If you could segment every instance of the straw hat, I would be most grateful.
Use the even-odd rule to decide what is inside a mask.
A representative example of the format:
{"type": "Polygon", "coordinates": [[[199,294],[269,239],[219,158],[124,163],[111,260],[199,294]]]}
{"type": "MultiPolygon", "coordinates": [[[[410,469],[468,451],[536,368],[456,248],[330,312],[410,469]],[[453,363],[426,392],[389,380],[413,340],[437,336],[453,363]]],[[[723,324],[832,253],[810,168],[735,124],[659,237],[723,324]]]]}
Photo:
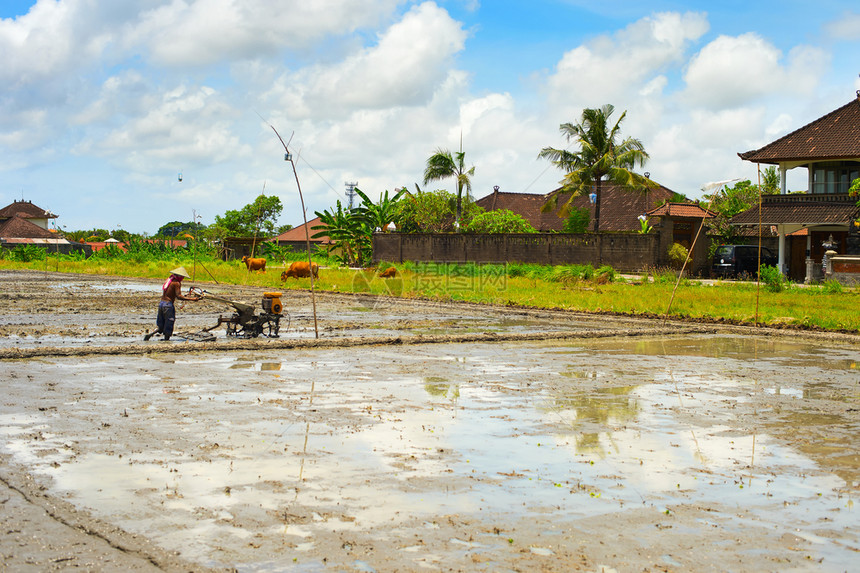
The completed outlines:
{"type": "Polygon", "coordinates": [[[186,278],[190,278],[190,276],[187,272],[183,265],[169,272],[173,275],[178,275],[186,278]]]}

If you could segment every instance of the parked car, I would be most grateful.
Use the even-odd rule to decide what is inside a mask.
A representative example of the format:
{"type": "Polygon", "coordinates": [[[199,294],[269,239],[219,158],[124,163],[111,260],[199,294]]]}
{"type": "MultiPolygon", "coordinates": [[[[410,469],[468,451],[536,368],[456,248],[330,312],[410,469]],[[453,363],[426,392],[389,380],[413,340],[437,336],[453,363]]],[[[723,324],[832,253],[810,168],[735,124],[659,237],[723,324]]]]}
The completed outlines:
{"type": "MultiPolygon", "coordinates": [[[[715,252],[712,265],[712,277],[729,277],[740,278],[757,276],[758,258],[758,245],[721,245],[715,252]]],[[[770,249],[761,247],[761,265],[776,266],[777,262],[777,257],[770,249]]]]}

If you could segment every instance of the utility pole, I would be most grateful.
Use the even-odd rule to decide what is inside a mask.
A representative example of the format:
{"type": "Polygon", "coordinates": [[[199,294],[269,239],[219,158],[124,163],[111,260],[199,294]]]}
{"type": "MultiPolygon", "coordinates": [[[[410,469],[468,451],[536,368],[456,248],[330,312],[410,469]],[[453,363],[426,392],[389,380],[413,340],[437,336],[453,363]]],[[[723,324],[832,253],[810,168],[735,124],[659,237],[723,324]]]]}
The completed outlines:
{"type": "Polygon", "coordinates": [[[353,201],[355,194],[355,188],[358,184],[358,182],[345,182],[346,189],[346,193],[349,203],[349,209],[351,210],[353,207],[353,201]]]}

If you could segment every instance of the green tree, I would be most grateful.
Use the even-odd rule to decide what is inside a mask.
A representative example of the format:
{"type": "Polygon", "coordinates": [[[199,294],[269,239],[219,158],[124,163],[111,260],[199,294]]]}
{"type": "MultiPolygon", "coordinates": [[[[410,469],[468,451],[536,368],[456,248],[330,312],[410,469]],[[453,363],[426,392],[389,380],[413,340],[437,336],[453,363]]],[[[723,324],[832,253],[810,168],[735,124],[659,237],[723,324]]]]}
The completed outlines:
{"type": "Polygon", "coordinates": [[[402,197],[408,193],[403,187],[391,198],[387,190],[381,195],[378,203],[374,203],[364,192],[357,188],[356,192],[362,200],[360,205],[352,209],[344,209],[339,200],[334,210],[314,213],[320,218],[321,224],[313,227],[312,230],[319,231],[312,238],[328,236],[332,242],[328,250],[344,264],[351,266],[365,266],[372,259],[372,234],[378,227],[381,231],[392,221],[399,230],[401,226],[401,210],[397,206],[402,197]]]}
{"type": "Polygon", "coordinates": [[[344,209],[340,201],[338,199],[335,209],[314,212],[320,219],[320,225],[313,226],[311,230],[318,231],[311,238],[329,237],[331,242],[327,248],[329,254],[333,255],[343,264],[350,266],[361,266],[371,253],[370,232],[362,218],[357,215],[355,209],[344,209]]]}
{"type": "Polygon", "coordinates": [[[565,220],[563,226],[563,232],[566,233],[579,234],[587,232],[590,221],[590,211],[588,208],[571,206],[569,214],[565,220]]]}
{"type": "Polygon", "coordinates": [[[268,196],[261,194],[251,203],[238,210],[227,210],[223,216],[216,216],[211,235],[222,237],[227,236],[245,237],[256,236],[273,236],[277,228],[276,223],[283,208],[280,199],[276,196],[268,196]]]}
{"type": "Polygon", "coordinates": [[[85,235],[82,240],[93,242],[101,242],[105,240],[110,237],[110,231],[106,229],[99,228],[95,228],[85,232],[85,235]]]}
{"type": "Polygon", "coordinates": [[[780,179],[780,175],[776,166],[769,166],[763,171],[761,176],[762,188],[762,194],[769,195],[779,194],[781,192],[780,179]]]}
{"type": "Polygon", "coordinates": [[[357,188],[354,189],[361,199],[361,204],[355,209],[358,216],[364,219],[367,227],[372,231],[379,229],[384,231],[389,223],[394,223],[398,230],[401,228],[401,211],[397,208],[397,204],[408,191],[404,186],[390,199],[388,189],[381,195],[378,203],[374,203],[364,192],[357,188]]]}
{"type": "MultiPolygon", "coordinates": [[[[424,191],[416,186],[416,193],[408,193],[397,203],[397,207],[400,212],[401,231],[409,233],[436,233],[452,231],[456,215],[457,196],[446,190],[424,191]]],[[[478,206],[467,196],[461,204],[462,212],[461,224],[467,226],[470,220],[484,210],[478,206]]]]}
{"type": "Polygon", "coordinates": [[[427,161],[424,176],[424,184],[445,179],[451,177],[455,178],[457,187],[457,196],[455,220],[455,227],[459,228],[462,223],[462,212],[463,192],[464,188],[468,196],[471,192],[471,178],[475,172],[475,167],[465,168],[465,154],[462,148],[462,137],[461,139],[461,149],[452,156],[450,151],[439,148],[427,161]]]}
{"type": "Polygon", "coordinates": [[[111,232],[111,236],[119,241],[124,242],[128,241],[133,234],[121,228],[117,228],[111,232]]]}
{"type": "Polygon", "coordinates": [[[491,234],[512,233],[535,233],[536,231],[533,226],[520,215],[506,209],[498,209],[500,210],[487,211],[479,214],[472,219],[466,227],[466,231],[470,233],[487,233],[491,234]]]}
{"type": "Polygon", "coordinates": [[[717,191],[713,196],[705,198],[700,201],[700,206],[715,213],[715,217],[708,221],[712,238],[710,250],[713,252],[720,244],[731,244],[736,242],[740,236],[739,228],[730,224],[730,218],[758,204],[759,188],[749,180],[743,180],[730,187],[725,185],[717,191]]]}
{"type": "MultiPolygon", "coordinates": [[[[856,197],[860,196],[860,178],[856,178],[858,179],[853,180],[851,185],[849,188],[849,196],[856,197]]],[[[860,218],[855,220],[855,224],[860,222],[860,218]]],[[[859,199],[856,206],[860,207],[860,201],[859,199]]]]}
{"type": "Polygon", "coordinates": [[[88,230],[77,230],[69,231],[63,230],[62,235],[70,241],[79,242],[85,241],[90,234],[88,230]]]}
{"type": "Polygon", "coordinates": [[[154,237],[159,237],[174,238],[186,233],[196,236],[199,227],[193,223],[195,222],[187,222],[173,221],[166,224],[159,228],[154,237]]]}
{"type": "Polygon", "coordinates": [[[656,185],[647,178],[630,170],[637,165],[643,166],[648,157],[640,140],[628,137],[620,141],[620,126],[626,115],[626,110],[614,125],[610,126],[610,118],[614,111],[614,106],[608,104],[599,109],[584,109],[579,124],[563,123],[559,129],[568,141],[575,141],[581,148],[574,152],[547,147],[541,150],[539,157],[549,160],[566,173],[559,189],[551,193],[542,211],[550,211],[557,207],[561,197],[570,196],[562,205],[560,215],[564,217],[568,216],[572,205],[573,198],[589,193],[593,190],[596,196],[594,213],[595,231],[599,231],[602,183],[606,181],[628,190],[645,190],[656,185]]]}
{"type": "Polygon", "coordinates": [[[658,206],[663,205],[667,203],[686,203],[690,201],[685,195],[675,192],[673,192],[671,196],[667,199],[658,202],[658,206]]]}

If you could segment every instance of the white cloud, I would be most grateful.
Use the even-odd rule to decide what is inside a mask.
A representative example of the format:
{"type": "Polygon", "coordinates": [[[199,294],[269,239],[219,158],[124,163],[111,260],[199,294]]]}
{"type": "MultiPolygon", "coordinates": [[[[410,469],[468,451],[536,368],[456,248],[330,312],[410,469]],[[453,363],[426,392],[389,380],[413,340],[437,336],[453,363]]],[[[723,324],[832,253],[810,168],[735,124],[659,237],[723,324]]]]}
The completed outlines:
{"type": "Polygon", "coordinates": [[[89,153],[112,158],[134,172],[143,172],[188,162],[199,162],[216,163],[249,155],[250,151],[233,130],[230,121],[236,114],[219,99],[219,94],[213,89],[205,86],[191,89],[181,86],[160,95],[160,101],[153,101],[152,95],[146,95],[140,106],[147,108],[147,112],[131,119],[114,129],[82,141],[73,151],[80,154],[89,153]]]}
{"type": "Polygon", "coordinates": [[[384,0],[368,3],[361,0],[318,0],[302,2],[272,2],[268,0],[200,0],[188,1],[175,0],[143,13],[140,23],[131,23],[124,36],[131,45],[147,46],[155,62],[167,66],[197,66],[214,64],[226,58],[235,59],[251,58],[267,54],[275,54],[284,49],[313,52],[314,47],[327,37],[348,34],[363,27],[375,26],[388,17],[398,4],[397,0],[384,0]]]}
{"type": "Polygon", "coordinates": [[[742,104],[772,91],[782,83],[783,74],[779,64],[781,52],[754,33],[749,33],[738,37],[721,36],[703,48],[691,61],[684,78],[687,84],[687,96],[692,103],[713,108],[725,108],[742,104]]]}
{"type": "Polygon", "coordinates": [[[555,105],[576,109],[599,106],[607,102],[631,101],[639,90],[637,86],[650,83],[669,65],[681,62],[690,43],[701,37],[709,29],[705,15],[693,13],[661,13],[638,21],[612,36],[601,36],[566,53],[557,66],[556,73],[549,78],[550,101],[555,105]]]}
{"type": "Polygon", "coordinates": [[[845,11],[836,19],[828,23],[823,27],[827,36],[835,39],[856,42],[860,41],[860,13],[845,11]]]}
{"type": "Polygon", "coordinates": [[[404,17],[379,36],[377,45],[363,50],[339,63],[331,66],[315,66],[295,74],[285,74],[267,97],[275,97],[282,102],[281,108],[289,110],[290,116],[329,117],[346,114],[355,109],[375,109],[426,104],[432,99],[434,92],[450,72],[450,66],[454,55],[463,49],[466,35],[460,24],[434,3],[428,2],[412,8],[404,17]]]}
{"type": "Polygon", "coordinates": [[[792,49],[784,65],[781,51],[755,33],[748,33],[737,37],[720,36],[706,46],[692,59],[684,76],[687,86],[685,96],[690,104],[716,109],[724,109],[753,102],[763,97],[791,89],[797,92],[808,93],[814,90],[827,62],[827,57],[820,49],[803,46],[798,46],[792,49]]]}
{"type": "Polygon", "coordinates": [[[0,20],[0,53],[4,54],[4,62],[0,69],[0,78],[7,87],[19,87],[33,83],[63,67],[76,65],[76,59],[81,57],[80,41],[75,37],[75,12],[72,4],[41,0],[25,15],[13,20],[9,19],[0,20]]]}

